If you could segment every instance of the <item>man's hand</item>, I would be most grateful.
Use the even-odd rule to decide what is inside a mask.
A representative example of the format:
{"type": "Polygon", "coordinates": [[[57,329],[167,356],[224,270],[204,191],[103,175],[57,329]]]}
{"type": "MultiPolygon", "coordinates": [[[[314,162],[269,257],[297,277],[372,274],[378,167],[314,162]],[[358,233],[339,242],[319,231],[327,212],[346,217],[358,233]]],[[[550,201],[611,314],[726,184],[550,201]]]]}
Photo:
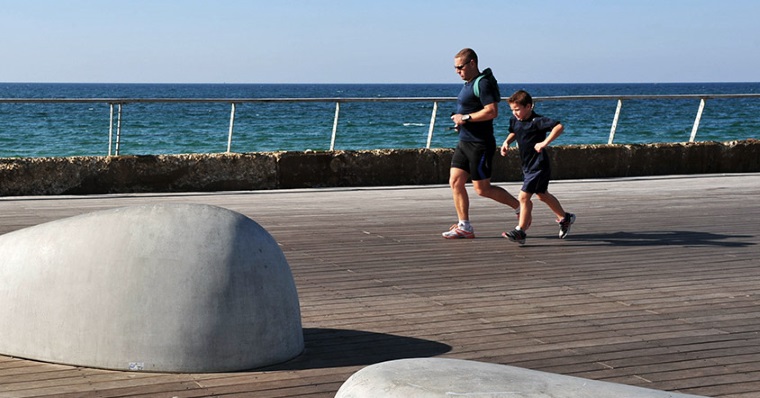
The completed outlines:
{"type": "Polygon", "coordinates": [[[462,120],[463,114],[455,114],[451,116],[451,120],[453,121],[456,127],[458,127],[461,125],[466,123],[466,121],[462,120]]]}

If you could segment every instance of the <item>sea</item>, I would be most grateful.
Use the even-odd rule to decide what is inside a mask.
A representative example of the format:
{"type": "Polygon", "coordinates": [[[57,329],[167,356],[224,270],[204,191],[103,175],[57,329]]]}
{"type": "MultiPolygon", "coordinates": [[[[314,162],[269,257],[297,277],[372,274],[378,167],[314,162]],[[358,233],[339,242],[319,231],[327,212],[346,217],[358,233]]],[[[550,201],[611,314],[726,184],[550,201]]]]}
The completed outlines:
{"type": "MultiPolygon", "coordinates": [[[[316,98],[329,100],[316,101],[240,103],[236,105],[230,151],[238,153],[281,151],[322,151],[330,149],[337,101],[344,98],[388,98],[411,97],[451,99],[438,102],[430,148],[453,148],[458,141],[450,119],[462,83],[440,84],[202,84],[0,83],[0,157],[43,157],[102,156],[115,153],[116,115],[112,128],[109,102],[75,103],[7,103],[4,99],[34,98],[79,99],[199,98],[203,99],[272,98],[316,98]]],[[[142,155],[219,153],[228,151],[231,105],[223,102],[165,103],[130,102],[123,105],[118,149],[120,155],[142,155]]],[[[427,144],[434,102],[421,100],[413,102],[387,101],[340,102],[334,150],[425,148],[427,144]]],[[[627,144],[689,141],[700,103],[698,98],[623,100],[613,143],[627,144]]],[[[697,94],[760,94],[760,83],[711,83],[499,84],[502,96],[507,97],[516,90],[525,89],[535,97],[697,94]]],[[[607,144],[617,105],[616,99],[537,101],[537,113],[562,121],[566,131],[552,145],[607,144]]],[[[760,98],[719,98],[706,101],[695,141],[727,141],[757,138],[760,134],[760,98]]],[[[510,112],[506,101],[501,101],[495,126],[498,143],[506,137],[510,112]]]]}

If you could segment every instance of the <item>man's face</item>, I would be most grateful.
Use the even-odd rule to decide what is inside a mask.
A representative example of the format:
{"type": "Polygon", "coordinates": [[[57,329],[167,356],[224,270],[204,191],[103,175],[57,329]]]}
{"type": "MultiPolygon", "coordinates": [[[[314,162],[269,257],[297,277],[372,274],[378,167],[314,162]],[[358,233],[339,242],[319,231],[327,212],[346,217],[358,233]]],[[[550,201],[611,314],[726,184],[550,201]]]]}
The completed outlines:
{"type": "Polygon", "coordinates": [[[454,58],[454,67],[456,72],[463,80],[468,81],[472,80],[477,74],[477,69],[473,60],[469,60],[461,57],[454,58]]]}
{"type": "Polygon", "coordinates": [[[519,120],[524,120],[528,118],[532,113],[533,106],[534,105],[530,104],[526,106],[516,103],[510,103],[509,105],[512,112],[515,117],[519,120]]]}

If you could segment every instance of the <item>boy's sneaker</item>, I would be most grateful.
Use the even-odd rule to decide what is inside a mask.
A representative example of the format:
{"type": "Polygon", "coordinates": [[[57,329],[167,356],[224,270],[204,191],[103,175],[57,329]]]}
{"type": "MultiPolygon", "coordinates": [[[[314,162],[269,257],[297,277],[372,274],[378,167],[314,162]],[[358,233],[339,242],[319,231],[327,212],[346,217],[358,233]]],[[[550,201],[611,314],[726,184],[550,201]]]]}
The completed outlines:
{"type": "Polygon", "coordinates": [[[564,218],[560,221],[558,221],[560,228],[558,235],[560,239],[564,239],[570,231],[571,225],[575,222],[576,218],[575,214],[570,213],[566,213],[564,218]]]}
{"type": "Polygon", "coordinates": [[[527,235],[526,235],[525,231],[516,229],[513,230],[508,232],[503,232],[502,235],[503,237],[508,239],[513,242],[516,242],[520,244],[524,244],[526,240],[527,235]]]}
{"type": "Polygon", "coordinates": [[[467,230],[462,228],[457,224],[453,224],[448,231],[442,233],[443,238],[448,239],[471,239],[475,238],[474,230],[467,230]]]}

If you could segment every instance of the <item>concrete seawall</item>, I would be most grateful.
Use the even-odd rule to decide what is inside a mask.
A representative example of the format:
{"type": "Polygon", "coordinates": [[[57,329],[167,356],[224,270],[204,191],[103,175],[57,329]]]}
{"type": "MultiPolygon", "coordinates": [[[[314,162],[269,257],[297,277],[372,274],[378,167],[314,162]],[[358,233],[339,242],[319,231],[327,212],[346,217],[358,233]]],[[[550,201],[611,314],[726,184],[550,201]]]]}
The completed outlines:
{"type": "MultiPolygon", "coordinates": [[[[449,168],[453,149],[405,149],[399,150],[336,151],[328,152],[292,152],[124,156],[104,157],[0,158],[0,196],[166,192],[249,190],[328,187],[444,184],[448,182],[449,168]]],[[[606,178],[655,175],[760,172],[760,141],[751,139],[743,141],[622,145],[577,145],[552,147],[553,179],[606,178]]],[[[506,158],[496,155],[493,182],[519,181],[521,177],[517,150],[512,149],[506,158]]]]}

